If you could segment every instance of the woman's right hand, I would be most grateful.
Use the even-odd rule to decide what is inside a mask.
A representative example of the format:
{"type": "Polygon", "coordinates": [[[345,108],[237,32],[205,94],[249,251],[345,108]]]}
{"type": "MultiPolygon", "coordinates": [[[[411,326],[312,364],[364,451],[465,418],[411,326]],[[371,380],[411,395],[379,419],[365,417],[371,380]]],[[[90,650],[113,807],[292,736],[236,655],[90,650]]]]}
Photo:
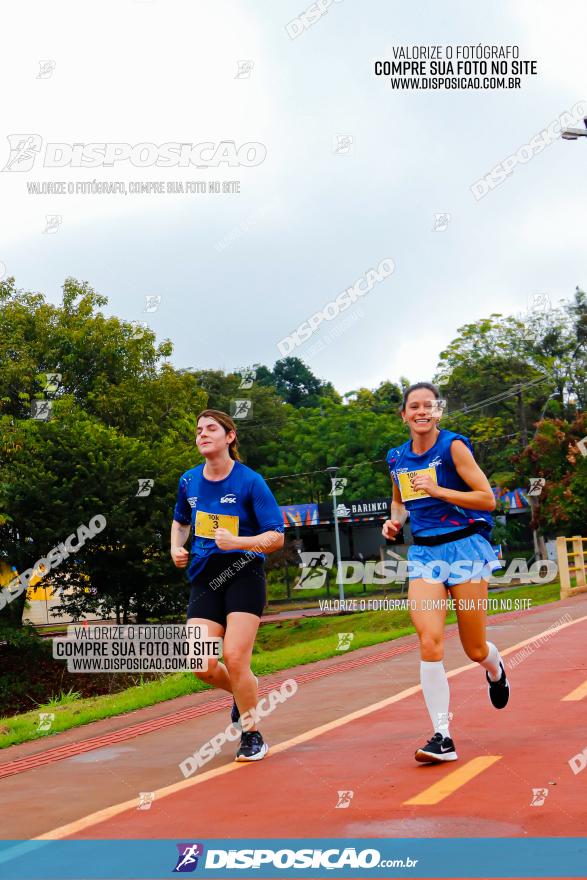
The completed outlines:
{"type": "Polygon", "coordinates": [[[389,519],[384,522],[382,529],[382,533],[384,537],[388,540],[394,540],[402,527],[401,523],[397,520],[389,519]]]}
{"type": "Polygon", "coordinates": [[[189,553],[185,548],[181,546],[171,547],[171,555],[174,563],[176,567],[182,568],[187,566],[189,558],[189,553]]]}

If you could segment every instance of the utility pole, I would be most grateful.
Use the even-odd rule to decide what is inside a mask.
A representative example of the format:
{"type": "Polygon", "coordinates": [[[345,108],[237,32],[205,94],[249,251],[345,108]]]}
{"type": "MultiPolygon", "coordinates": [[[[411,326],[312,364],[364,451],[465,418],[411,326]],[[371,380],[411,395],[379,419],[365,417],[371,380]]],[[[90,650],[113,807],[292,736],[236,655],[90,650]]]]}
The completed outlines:
{"type": "Polygon", "coordinates": [[[337,565],[337,579],[340,602],[344,604],[344,586],[342,580],[342,569],[338,518],[337,505],[336,482],[336,474],[339,468],[334,466],[325,468],[331,475],[331,479],[333,503],[333,508],[335,528],[335,538],[337,565]]]}
{"type": "Polygon", "coordinates": [[[518,383],[517,397],[518,405],[518,421],[523,445],[527,447],[528,441],[528,434],[526,418],[524,407],[522,384],[518,383]]]}

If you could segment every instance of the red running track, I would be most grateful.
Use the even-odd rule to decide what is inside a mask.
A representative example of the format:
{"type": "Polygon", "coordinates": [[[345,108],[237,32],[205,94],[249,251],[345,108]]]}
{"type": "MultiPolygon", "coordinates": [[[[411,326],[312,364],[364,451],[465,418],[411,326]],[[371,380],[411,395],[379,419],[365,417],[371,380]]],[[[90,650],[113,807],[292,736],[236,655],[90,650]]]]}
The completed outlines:
{"type": "MultiPolygon", "coordinates": [[[[319,710],[308,711],[306,732],[282,747],[275,743],[267,758],[258,764],[244,765],[230,761],[208,773],[201,770],[172,794],[157,793],[152,810],[139,810],[130,805],[121,812],[103,810],[100,820],[58,836],[68,838],[233,838],[464,837],[581,836],[587,834],[587,772],[574,774],[568,761],[587,747],[587,699],[564,700],[587,680],[587,620],[583,619],[548,637],[511,671],[511,700],[507,708],[498,712],[489,703],[483,670],[475,666],[451,675],[451,731],[461,760],[447,765],[423,766],[413,760],[414,749],[422,743],[422,693],[410,693],[390,704],[359,715],[346,723],[329,722],[321,732],[319,710]],[[435,803],[406,803],[440,781],[449,787],[435,803]],[[468,781],[453,782],[456,771],[468,772],[482,758],[488,765],[468,781]],[[544,790],[542,805],[532,805],[534,788],[544,790]],[[347,807],[337,806],[340,791],[351,792],[347,807]]],[[[333,678],[333,687],[344,689],[345,672],[333,678]]]]}

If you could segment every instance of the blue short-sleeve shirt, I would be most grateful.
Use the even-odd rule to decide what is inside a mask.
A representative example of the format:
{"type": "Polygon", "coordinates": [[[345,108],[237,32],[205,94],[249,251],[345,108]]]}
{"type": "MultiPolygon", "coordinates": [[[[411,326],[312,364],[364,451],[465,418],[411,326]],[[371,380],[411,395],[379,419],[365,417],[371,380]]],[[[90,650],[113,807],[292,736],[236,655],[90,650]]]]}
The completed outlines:
{"type": "MultiPolygon", "coordinates": [[[[271,491],[260,474],[236,460],[231,471],[224,480],[214,481],[209,480],[203,476],[204,463],[185,472],[180,478],[173,518],[182,524],[191,526],[191,558],[188,570],[188,578],[192,581],[203,568],[212,553],[234,553],[243,551],[221,550],[212,537],[205,537],[214,527],[225,526],[240,536],[252,536],[271,530],[284,532],[284,525],[282,513],[271,491]],[[224,521],[218,517],[230,517],[224,521]]],[[[255,551],[248,551],[263,559],[265,554],[255,551]]]]}

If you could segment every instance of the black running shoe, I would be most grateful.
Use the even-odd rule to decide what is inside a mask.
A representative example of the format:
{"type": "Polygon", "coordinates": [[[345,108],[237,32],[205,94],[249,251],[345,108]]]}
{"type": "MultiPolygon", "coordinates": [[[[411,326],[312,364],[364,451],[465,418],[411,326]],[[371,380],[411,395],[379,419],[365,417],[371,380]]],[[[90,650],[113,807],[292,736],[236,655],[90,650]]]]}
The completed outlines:
{"type": "Polygon", "coordinates": [[[268,745],[264,741],[260,731],[243,731],[241,738],[241,742],[234,761],[258,761],[265,757],[269,749],[268,745]]]}
{"type": "Polygon", "coordinates": [[[443,737],[440,732],[436,732],[424,747],[417,750],[415,754],[416,761],[424,763],[438,763],[457,760],[458,757],[452,739],[448,737],[443,737]]]}
{"type": "Polygon", "coordinates": [[[495,708],[502,709],[507,705],[509,698],[509,683],[506,676],[504,667],[500,660],[500,666],[502,671],[501,678],[497,681],[492,681],[486,669],[486,677],[488,684],[488,691],[491,702],[495,708]]]}

